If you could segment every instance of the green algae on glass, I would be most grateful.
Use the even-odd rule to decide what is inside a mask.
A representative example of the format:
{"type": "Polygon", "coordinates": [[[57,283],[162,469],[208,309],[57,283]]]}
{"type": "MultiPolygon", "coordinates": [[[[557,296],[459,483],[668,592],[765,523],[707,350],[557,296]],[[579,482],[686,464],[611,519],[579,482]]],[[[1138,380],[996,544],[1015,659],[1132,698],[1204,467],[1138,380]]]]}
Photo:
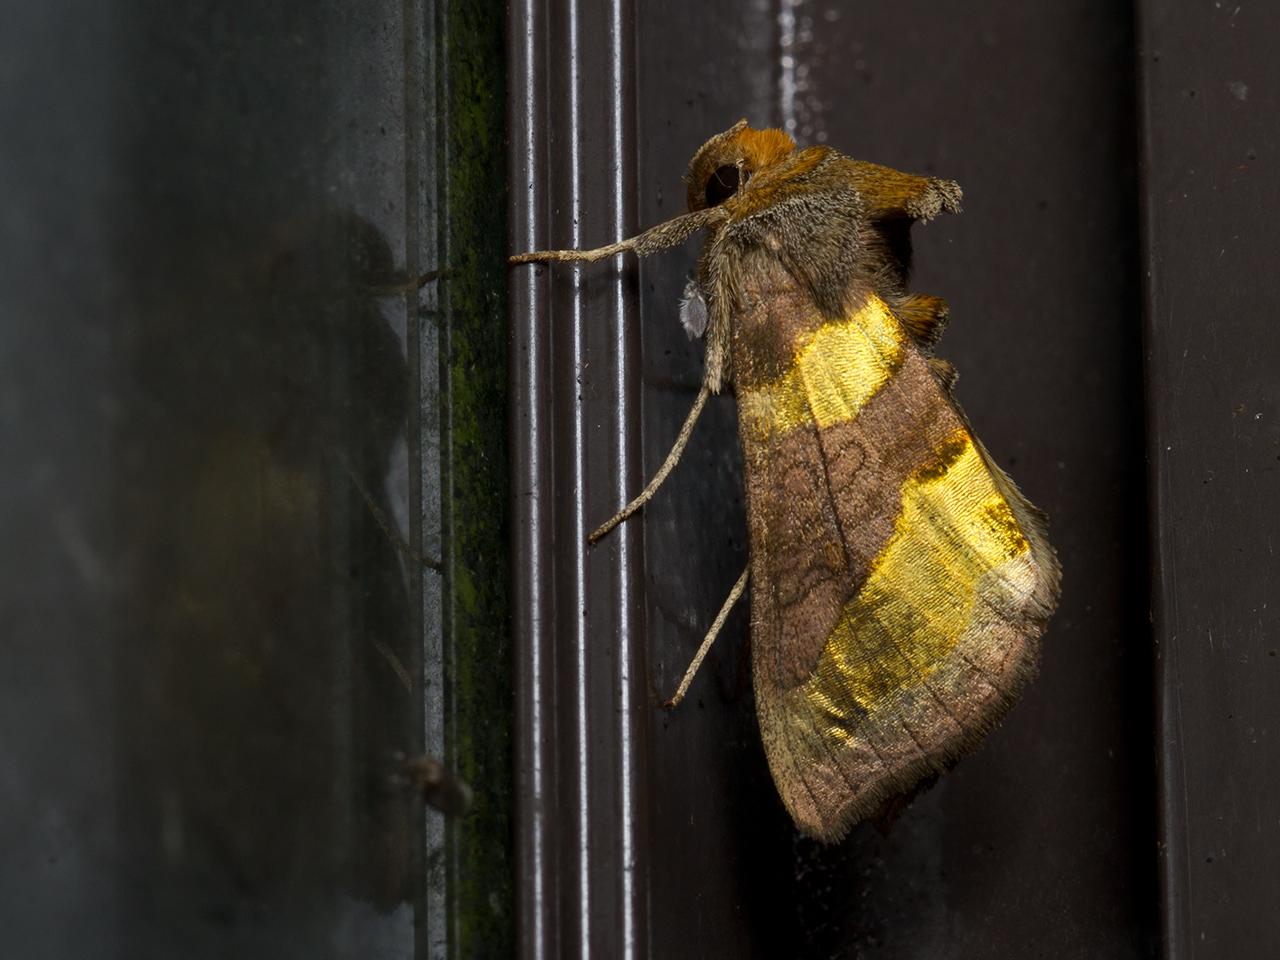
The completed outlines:
{"type": "Polygon", "coordinates": [[[508,599],[507,478],[507,327],[505,307],[505,98],[504,3],[493,0],[455,0],[439,6],[438,95],[444,107],[438,167],[441,192],[440,247],[452,272],[441,287],[442,515],[445,550],[444,642],[446,653],[446,748],[455,771],[473,787],[474,799],[465,816],[448,821],[449,951],[454,957],[511,956],[515,953],[511,810],[511,726],[513,717],[508,599]]]}

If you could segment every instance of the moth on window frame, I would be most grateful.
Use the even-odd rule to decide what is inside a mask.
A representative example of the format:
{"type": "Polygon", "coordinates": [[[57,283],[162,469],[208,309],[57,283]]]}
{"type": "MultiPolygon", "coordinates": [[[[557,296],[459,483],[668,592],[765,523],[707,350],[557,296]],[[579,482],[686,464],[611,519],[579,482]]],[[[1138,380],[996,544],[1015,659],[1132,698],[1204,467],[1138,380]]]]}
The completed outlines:
{"type": "Polygon", "coordinates": [[[708,232],[696,273],[680,305],[681,323],[706,341],[704,383],[668,457],[644,491],[590,536],[592,543],[647,502],[678,461],[709,395],[730,387],[736,395],[745,472],[750,558],[670,703],[678,703],[728,614],[750,581],[753,684],[768,763],[783,802],[802,831],[825,842],[837,841],[858,821],[884,813],[970,752],[1007,712],[1036,671],[1040,637],[1058,599],[1060,572],[1042,513],[1025,499],[976,438],[953,396],[955,368],[932,354],[948,315],[942,298],[907,292],[912,222],[959,210],[959,185],[848,158],[825,145],[801,149],[782,130],[752,130],[744,120],[706,142],[688,165],[688,212],[625,241],[588,251],[544,251],[514,255],[512,262],[599,260],[627,251],[643,256],[680,244],[701,228],[708,232]]]}

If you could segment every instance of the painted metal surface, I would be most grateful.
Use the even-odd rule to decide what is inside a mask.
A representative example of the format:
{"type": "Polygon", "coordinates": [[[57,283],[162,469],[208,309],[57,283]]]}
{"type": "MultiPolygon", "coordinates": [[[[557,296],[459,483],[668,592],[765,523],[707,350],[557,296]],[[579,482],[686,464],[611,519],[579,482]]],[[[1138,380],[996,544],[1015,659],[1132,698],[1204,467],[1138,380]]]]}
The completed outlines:
{"type": "MultiPolygon", "coordinates": [[[[519,927],[524,955],[637,957],[647,954],[646,841],[640,796],[648,706],[641,653],[641,539],[634,525],[588,551],[585,534],[596,518],[608,518],[640,484],[636,265],[620,260],[593,270],[513,270],[510,291],[514,329],[511,373],[514,522],[516,529],[514,616],[518,671],[517,776],[522,798],[516,825],[522,891],[519,927]]],[[[618,239],[635,231],[634,6],[622,0],[602,3],[570,2],[513,4],[509,17],[512,248],[582,245],[592,238],[618,239]]]]}
{"type": "MultiPolygon", "coordinates": [[[[733,399],[712,402],[681,465],[634,526],[644,545],[642,656],[648,733],[635,794],[639,875],[647,878],[647,937],[653,956],[1148,956],[1156,949],[1150,659],[1143,579],[1145,559],[1131,27],[1127,11],[1082,0],[1047,10],[983,3],[949,10],[917,2],[857,11],[836,3],[644,4],[636,9],[634,184],[640,225],[655,223],[682,210],[684,163],[705,138],[742,117],[789,128],[802,143],[827,142],[861,158],[956,179],[966,188],[966,214],[917,230],[915,289],[949,299],[953,321],[939,351],[962,371],[958,395],[996,457],[1049,513],[1066,572],[1063,606],[1048,633],[1043,676],[990,742],[912,807],[885,837],[867,825],[836,848],[798,839],[775,797],[758,741],[747,668],[746,617],[736,613],[679,711],[660,710],[746,557],[733,399]]],[[[582,515],[579,526],[555,527],[552,549],[535,561],[516,550],[516,574],[558,599],[515,614],[543,668],[525,723],[522,777],[545,776],[542,794],[523,804],[522,885],[534,878],[560,895],[537,902],[524,888],[526,955],[609,955],[579,933],[597,908],[574,896],[578,798],[616,783],[530,760],[575,751],[583,716],[564,712],[575,687],[573,622],[619,603],[613,583],[571,589],[560,581],[578,560],[561,552],[622,498],[584,509],[577,463],[602,457],[618,439],[578,429],[572,453],[543,457],[539,473],[517,461],[525,495],[582,515]],[[554,866],[531,840],[535,823],[542,848],[569,858],[554,866]],[[567,726],[536,725],[535,717],[568,717],[567,726]]],[[[581,109],[563,87],[571,75],[608,103],[611,88],[600,65],[558,66],[564,43],[545,21],[510,77],[513,145],[533,160],[512,180],[514,208],[529,211],[528,227],[512,231],[512,248],[611,241],[607,190],[556,235],[551,212],[571,198],[556,140],[583,136],[581,109]]],[[[679,329],[675,307],[697,245],[640,264],[640,402],[645,476],[659,465],[698,387],[702,348],[679,329]]],[[[511,314],[530,358],[515,411],[559,437],[576,428],[540,391],[580,388],[585,402],[604,397],[594,365],[613,361],[584,351],[560,325],[615,323],[610,300],[552,306],[540,338],[530,320],[555,285],[609,288],[616,274],[602,265],[515,279],[534,311],[511,314]],[[581,382],[566,379],[564,363],[579,363],[581,382]]],[[[512,38],[534,17],[565,18],[574,4],[513,8],[512,38]]],[[[615,703],[592,699],[585,722],[613,732],[615,703]]],[[[583,166],[607,183],[610,155],[597,148],[583,166]]],[[[619,880],[608,872],[585,897],[616,896],[619,880]]],[[[586,656],[600,658],[607,635],[592,630],[586,656]]],[[[625,425],[620,398],[602,420],[625,425]]],[[[599,481],[586,471],[587,497],[599,481]]]]}
{"type": "Polygon", "coordinates": [[[1152,611],[1157,654],[1163,938],[1168,958],[1272,956],[1280,949],[1280,873],[1276,868],[1280,823],[1273,801],[1280,765],[1273,742],[1280,725],[1280,559],[1280,516],[1274,506],[1280,486],[1280,335],[1271,320],[1280,298],[1275,262],[1275,224],[1280,208],[1275,172],[1280,140],[1274,120],[1280,89],[1271,41],[1280,27],[1280,12],[1269,5],[1138,3],[1143,146],[1149,473],[1153,564],[1152,611]]]}

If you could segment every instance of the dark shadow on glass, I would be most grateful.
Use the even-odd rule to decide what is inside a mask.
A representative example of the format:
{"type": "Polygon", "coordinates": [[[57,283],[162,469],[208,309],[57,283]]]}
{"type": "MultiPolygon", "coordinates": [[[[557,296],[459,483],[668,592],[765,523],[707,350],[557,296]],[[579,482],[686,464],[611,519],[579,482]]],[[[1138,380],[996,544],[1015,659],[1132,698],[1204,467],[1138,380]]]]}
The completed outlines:
{"type": "Polygon", "coordinates": [[[398,282],[388,244],[376,229],[350,212],[328,211],[221,235],[150,291],[139,312],[135,353],[145,426],[131,419],[124,432],[144,429],[147,446],[123,444],[146,458],[122,496],[121,513],[131,518],[132,574],[118,650],[120,815],[130,854],[120,866],[129,904],[149,918],[144,941],[180,951],[202,942],[253,950],[276,941],[324,946],[358,901],[387,911],[414,895],[415,821],[422,794],[400,780],[401,757],[418,753],[415,696],[421,664],[412,633],[407,590],[417,562],[392,524],[407,526],[403,454],[407,381],[401,336],[390,325],[380,289],[398,282]],[[217,940],[201,930],[221,927],[217,940]]]}

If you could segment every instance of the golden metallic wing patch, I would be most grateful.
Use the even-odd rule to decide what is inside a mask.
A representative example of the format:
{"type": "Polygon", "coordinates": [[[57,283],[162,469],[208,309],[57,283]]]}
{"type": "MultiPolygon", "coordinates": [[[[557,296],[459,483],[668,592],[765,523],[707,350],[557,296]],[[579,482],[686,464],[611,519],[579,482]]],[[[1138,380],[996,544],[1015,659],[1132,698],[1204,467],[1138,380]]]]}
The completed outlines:
{"type": "MultiPolygon", "coordinates": [[[[747,464],[748,509],[752,539],[753,672],[766,752],[785,804],[804,831],[825,840],[836,839],[895,795],[905,793],[967,752],[1006,712],[1035,668],[1038,638],[1056,597],[1057,567],[1037,514],[986,455],[927,362],[885,304],[873,296],[841,322],[789,318],[794,362],[779,376],[739,388],[741,433],[747,464]],[[801,485],[791,465],[812,479],[801,485]]],[[[745,364],[761,352],[751,330],[779,318],[747,313],[740,319],[737,346],[745,364]]]]}
{"type": "Polygon", "coordinates": [[[739,416],[761,436],[785,432],[802,424],[814,423],[823,428],[852,419],[890,378],[900,362],[903,347],[897,322],[882,301],[874,297],[850,320],[825,323],[798,341],[794,361],[784,374],[773,381],[739,391],[739,416]]]}

